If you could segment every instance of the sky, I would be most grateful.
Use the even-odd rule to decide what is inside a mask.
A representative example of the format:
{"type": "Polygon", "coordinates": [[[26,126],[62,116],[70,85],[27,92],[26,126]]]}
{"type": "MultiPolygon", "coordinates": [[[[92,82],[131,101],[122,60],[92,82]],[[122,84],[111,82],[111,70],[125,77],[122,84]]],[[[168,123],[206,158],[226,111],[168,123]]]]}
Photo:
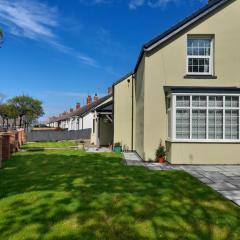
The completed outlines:
{"type": "Polygon", "coordinates": [[[42,120],[68,110],[79,102],[84,106],[87,94],[103,96],[107,94],[107,88],[123,76],[133,70],[142,45],[201,7],[208,1],[206,0],[76,0],[0,0],[0,26],[4,31],[5,37],[4,42],[0,50],[0,94],[6,100],[14,96],[24,94],[42,100],[45,113],[42,120]]]}

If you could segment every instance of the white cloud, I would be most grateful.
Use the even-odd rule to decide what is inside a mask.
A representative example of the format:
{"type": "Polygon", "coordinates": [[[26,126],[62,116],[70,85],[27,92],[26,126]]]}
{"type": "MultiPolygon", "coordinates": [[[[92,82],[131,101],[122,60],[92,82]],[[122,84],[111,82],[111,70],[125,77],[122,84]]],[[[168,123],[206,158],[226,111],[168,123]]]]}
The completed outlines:
{"type": "Polygon", "coordinates": [[[80,54],[79,53],[78,57],[81,61],[90,66],[97,68],[99,68],[99,66],[94,59],[88,56],[87,56],[80,54]]]}
{"type": "MultiPolygon", "coordinates": [[[[152,8],[156,8],[158,7],[162,8],[166,6],[170,3],[174,3],[176,4],[183,3],[185,2],[186,4],[194,0],[130,0],[129,4],[129,8],[131,9],[135,9],[142,6],[147,6],[152,8]]],[[[198,0],[196,1],[203,2],[208,0],[198,0]]]]}
{"type": "MultiPolygon", "coordinates": [[[[95,67],[97,66],[96,61],[88,56],[83,56],[74,49],[61,43],[61,41],[57,34],[55,33],[58,27],[60,26],[58,12],[56,7],[51,7],[36,0],[35,1],[31,0],[0,0],[0,23],[6,26],[6,27],[10,33],[16,36],[28,38],[34,40],[40,41],[44,41],[62,53],[70,55],[78,59],[83,63],[90,66],[95,67]]],[[[102,1],[100,0],[94,0],[97,1],[102,1]]]]}
{"type": "Polygon", "coordinates": [[[80,3],[88,6],[102,5],[111,4],[113,3],[113,0],[87,0],[89,1],[83,0],[79,0],[80,3]]]}
{"type": "Polygon", "coordinates": [[[58,26],[57,17],[57,9],[53,7],[51,8],[44,4],[37,2],[22,0],[14,0],[10,1],[6,0],[0,0],[0,22],[8,26],[12,34],[21,35],[28,38],[34,39],[38,39],[42,38],[47,39],[52,39],[57,37],[55,35],[52,29],[58,26]]]}
{"type": "Polygon", "coordinates": [[[145,0],[131,0],[129,4],[129,8],[132,9],[136,9],[136,8],[144,5],[145,4],[145,0]]]}

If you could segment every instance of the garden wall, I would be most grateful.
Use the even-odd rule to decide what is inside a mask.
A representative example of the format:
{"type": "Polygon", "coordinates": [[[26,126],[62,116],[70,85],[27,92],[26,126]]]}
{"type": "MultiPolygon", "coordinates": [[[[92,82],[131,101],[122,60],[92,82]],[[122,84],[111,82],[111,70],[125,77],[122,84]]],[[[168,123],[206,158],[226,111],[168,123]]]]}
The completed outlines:
{"type": "Polygon", "coordinates": [[[89,140],[91,137],[91,129],[82,129],[84,130],[70,131],[51,131],[53,130],[45,131],[47,130],[41,131],[32,131],[27,133],[27,141],[30,142],[49,141],[53,141],[72,140],[89,140]]]}
{"type": "Polygon", "coordinates": [[[26,135],[24,129],[18,129],[18,130],[6,132],[0,132],[0,169],[2,165],[2,161],[7,160],[9,159],[12,153],[17,152],[22,144],[26,143],[26,135]]]}

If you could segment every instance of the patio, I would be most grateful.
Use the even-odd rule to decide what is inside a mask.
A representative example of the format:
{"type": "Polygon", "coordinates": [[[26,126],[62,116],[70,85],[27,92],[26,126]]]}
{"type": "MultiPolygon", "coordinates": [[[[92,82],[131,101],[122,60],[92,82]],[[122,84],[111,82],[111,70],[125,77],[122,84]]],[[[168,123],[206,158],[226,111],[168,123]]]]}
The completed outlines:
{"type": "Polygon", "coordinates": [[[204,165],[199,165],[197,166],[181,166],[180,169],[182,169],[198,179],[202,182],[206,184],[210,187],[216,191],[220,193],[225,197],[240,206],[240,166],[236,165],[215,165],[217,166],[212,165],[208,166],[204,165]]]}

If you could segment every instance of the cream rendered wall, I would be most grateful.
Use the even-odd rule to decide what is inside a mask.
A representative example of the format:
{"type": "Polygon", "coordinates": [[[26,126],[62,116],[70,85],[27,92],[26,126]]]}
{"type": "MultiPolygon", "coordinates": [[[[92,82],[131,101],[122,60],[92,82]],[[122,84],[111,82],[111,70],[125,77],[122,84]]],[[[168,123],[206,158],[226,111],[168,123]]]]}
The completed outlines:
{"type": "MultiPolygon", "coordinates": [[[[155,152],[161,138],[164,142],[167,137],[167,125],[166,104],[163,86],[236,86],[240,87],[240,16],[240,1],[235,1],[226,7],[200,23],[191,29],[181,35],[161,48],[156,50],[150,54],[145,59],[145,71],[144,69],[143,58],[137,72],[136,89],[136,148],[139,154],[146,160],[155,159],[155,152]],[[215,34],[214,47],[214,64],[216,79],[185,79],[186,71],[186,47],[188,34],[215,34]],[[138,83],[140,78],[143,83],[138,83]],[[144,91],[142,88],[144,85],[144,91]]],[[[206,144],[204,152],[211,152],[215,151],[212,144],[206,144]]],[[[217,144],[222,153],[230,147],[225,144],[217,144]]],[[[236,154],[236,146],[239,148],[238,155],[240,155],[240,145],[236,145],[234,145],[236,154]]],[[[185,145],[190,147],[193,145],[187,144],[185,145]]]]}
{"type": "Polygon", "coordinates": [[[221,146],[216,143],[171,143],[171,163],[174,164],[240,164],[240,148],[239,144],[235,143],[222,143],[221,146]]]}
{"type": "Polygon", "coordinates": [[[123,146],[127,147],[130,150],[132,150],[132,110],[133,112],[132,105],[132,93],[133,85],[132,83],[133,79],[132,75],[114,86],[114,143],[120,142],[123,146]]]}
{"type": "Polygon", "coordinates": [[[135,149],[140,156],[144,159],[145,159],[144,146],[144,129],[145,125],[144,118],[144,113],[145,109],[144,102],[145,98],[144,94],[145,94],[144,90],[145,84],[145,58],[142,58],[142,59],[139,65],[138,70],[136,73],[135,80],[135,99],[136,103],[135,112],[135,149]]]}

